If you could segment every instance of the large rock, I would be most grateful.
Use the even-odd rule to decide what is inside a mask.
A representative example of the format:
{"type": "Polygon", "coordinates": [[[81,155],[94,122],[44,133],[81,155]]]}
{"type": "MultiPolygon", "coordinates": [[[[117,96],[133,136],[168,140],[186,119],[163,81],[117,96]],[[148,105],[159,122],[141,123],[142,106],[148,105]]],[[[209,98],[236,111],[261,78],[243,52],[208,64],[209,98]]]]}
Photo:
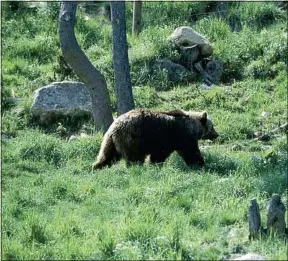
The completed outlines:
{"type": "Polygon", "coordinates": [[[157,59],[152,68],[154,71],[158,71],[158,70],[162,71],[163,69],[167,71],[168,80],[174,82],[179,82],[183,80],[186,76],[191,74],[185,67],[179,64],[173,63],[171,60],[167,59],[159,59],[158,61],[157,59]]]}
{"type": "Polygon", "coordinates": [[[213,52],[213,48],[212,46],[206,38],[197,32],[192,29],[191,27],[186,26],[183,26],[176,28],[172,34],[168,38],[174,45],[179,46],[186,46],[201,45],[202,55],[206,55],[204,54],[211,55],[213,52]]]}
{"type": "Polygon", "coordinates": [[[41,123],[49,122],[53,119],[58,116],[77,116],[92,115],[91,103],[91,99],[89,90],[83,83],[79,82],[72,82],[66,81],[64,82],[56,82],[44,87],[38,89],[33,92],[34,100],[30,111],[33,116],[39,117],[41,123]]]}
{"type": "Polygon", "coordinates": [[[212,81],[217,84],[218,83],[222,80],[221,79],[223,72],[223,66],[222,62],[218,59],[217,58],[212,60],[207,63],[204,70],[205,70],[207,74],[211,77],[212,81]]]}
{"type": "Polygon", "coordinates": [[[208,40],[203,36],[195,31],[190,27],[186,26],[182,26],[177,28],[176,28],[172,34],[169,37],[170,40],[177,45],[183,46],[199,44],[208,44],[210,45],[208,40]]]}

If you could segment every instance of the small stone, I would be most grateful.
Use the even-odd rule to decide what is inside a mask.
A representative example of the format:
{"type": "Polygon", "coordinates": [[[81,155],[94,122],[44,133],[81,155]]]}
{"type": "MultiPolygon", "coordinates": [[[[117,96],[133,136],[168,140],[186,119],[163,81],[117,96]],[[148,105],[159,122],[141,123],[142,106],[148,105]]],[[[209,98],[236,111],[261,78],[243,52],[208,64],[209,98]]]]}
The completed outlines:
{"type": "Polygon", "coordinates": [[[212,89],[212,88],[211,84],[210,86],[205,83],[204,83],[200,85],[200,90],[208,90],[212,89]]]}
{"type": "Polygon", "coordinates": [[[263,146],[265,145],[261,146],[261,150],[264,151],[271,150],[273,147],[269,145],[263,146]]]}
{"type": "Polygon", "coordinates": [[[242,150],[242,146],[238,144],[234,145],[231,147],[232,152],[233,151],[237,151],[242,150]]]}
{"type": "Polygon", "coordinates": [[[249,253],[247,254],[242,256],[234,259],[232,260],[266,260],[265,257],[258,254],[253,253],[249,253]]]}
{"type": "Polygon", "coordinates": [[[266,118],[267,117],[269,116],[269,112],[267,112],[263,111],[261,114],[261,116],[266,118]]]}
{"type": "Polygon", "coordinates": [[[266,134],[265,134],[259,137],[260,142],[261,141],[269,141],[270,139],[270,135],[266,134]]]}
{"type": "Polygon", "coordinates": [[[81,133],[80,136],[80,138],[89,138],[90,136],[85,133],[81,133]]]}
{"type": "Polygon", "coordinates": [[[263,132],[258,131],[253,133],[253,137],[257,138],[263,135],[263,132]]]}
{"type": "Polygon", "coordinates": [[[69,142],[78,140],[78,137],[75,135],[71,135],[68,141],[69,142]]]}
{"type": "Polygon", "coordinates": [[[231,251],[233,254],[240,254],[238,253],[242,254],[247,252],[246,251],[243,246],[239,245],[238,245],[234,247],[233,247],[231,251]]]}

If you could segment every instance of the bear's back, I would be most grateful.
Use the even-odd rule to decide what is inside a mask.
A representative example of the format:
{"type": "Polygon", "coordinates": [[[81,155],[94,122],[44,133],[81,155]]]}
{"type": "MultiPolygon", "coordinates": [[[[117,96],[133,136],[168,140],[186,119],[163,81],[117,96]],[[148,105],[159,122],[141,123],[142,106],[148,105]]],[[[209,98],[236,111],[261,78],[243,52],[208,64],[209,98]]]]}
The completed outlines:
{"type": "Polygon", "coordinates": [[[160,112],[155,112],[148,110],[132,110],[122,115],[115,119],[111,126],[112,128],[121,129],[119,130],[127,129],[127,127],[130,131],[133,129],[138,129],[138,131],[142,130],[143,131],[147,131],[173,124],[176,118],[172,115],[167,114],[160,112]]]}

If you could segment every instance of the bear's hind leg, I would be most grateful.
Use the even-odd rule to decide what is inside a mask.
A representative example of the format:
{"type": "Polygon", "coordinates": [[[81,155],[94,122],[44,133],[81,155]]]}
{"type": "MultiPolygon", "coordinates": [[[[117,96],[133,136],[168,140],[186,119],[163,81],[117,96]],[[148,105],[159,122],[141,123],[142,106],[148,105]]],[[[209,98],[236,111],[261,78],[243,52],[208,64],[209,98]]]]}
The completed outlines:
{"type": "Polygon", "coordinates": [[[126,166],[129,167],[132,165],[136,164],[141,165],[143,165],[145,161],[145,155],[141,155],[137,154],[133,155],[131,152],[131,154],[123,156],[125,158],[126,162],[126,166]]]}
{"type": "Polygon", "coordinates": [[[106,166],[110,166],[115,162],[120,160],[121,158],[121,154],[117,152],[115,145],[111,137],[106,137],[106,139],[104,139],[101,145],[100,151],[97,157],[96,161],[92,166],[92,170],[100,169],[106,166]]]}
{"type": "Polygon", "coordinates": [[[103,160],[103,158],[98,160],[97,158],[97,160],[92,166],[92,170],[100,169],[106,166],[110,167],[113,163],[115,163],[121,159],[121,155],[119,153],[115,152],[115,154],[111,155],[109,156],[111,157],[105,157],[103,160]]]}

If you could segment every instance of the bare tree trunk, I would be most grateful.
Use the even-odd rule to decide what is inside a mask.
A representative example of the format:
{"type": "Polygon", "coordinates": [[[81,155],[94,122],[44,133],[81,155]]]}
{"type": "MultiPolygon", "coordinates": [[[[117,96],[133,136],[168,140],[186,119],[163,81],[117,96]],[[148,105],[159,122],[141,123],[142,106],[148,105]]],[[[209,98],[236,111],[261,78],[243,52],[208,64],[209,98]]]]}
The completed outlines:
{"type": "Polygon", "coordinates": [[[121,2],[111,2],[111,9],[112,31],[113,53],[114,79],[117,102],[117,106],[118,116],[134,108],[134,103],[131,84],[130,71],[128,56],[128,48],[126,34],[125,8],[125,2],[121,2]]]}
{"type": "Polygon", "coordinates": [[[134,0],[133,7],[133,15],[132,32],[134,34],[139,34],[141,30],[141,16],[142,2],[139,0],[134,0]]]}
{"type": "Polygon", "coordinates": [[[74,33],[75,17],[77,6],[77,2],[67,1],[62,1],[60,6],[59,23],[58,33],[59,35],[62,52],[65,59],[87,87],[89,88],[92,101],[92,112],[96,127],[96,130],[106,131],[113,121],[112,112],[110,105],[110,99],[105,80],[102,74],[93,66],[79,46],[74,33]]]}

